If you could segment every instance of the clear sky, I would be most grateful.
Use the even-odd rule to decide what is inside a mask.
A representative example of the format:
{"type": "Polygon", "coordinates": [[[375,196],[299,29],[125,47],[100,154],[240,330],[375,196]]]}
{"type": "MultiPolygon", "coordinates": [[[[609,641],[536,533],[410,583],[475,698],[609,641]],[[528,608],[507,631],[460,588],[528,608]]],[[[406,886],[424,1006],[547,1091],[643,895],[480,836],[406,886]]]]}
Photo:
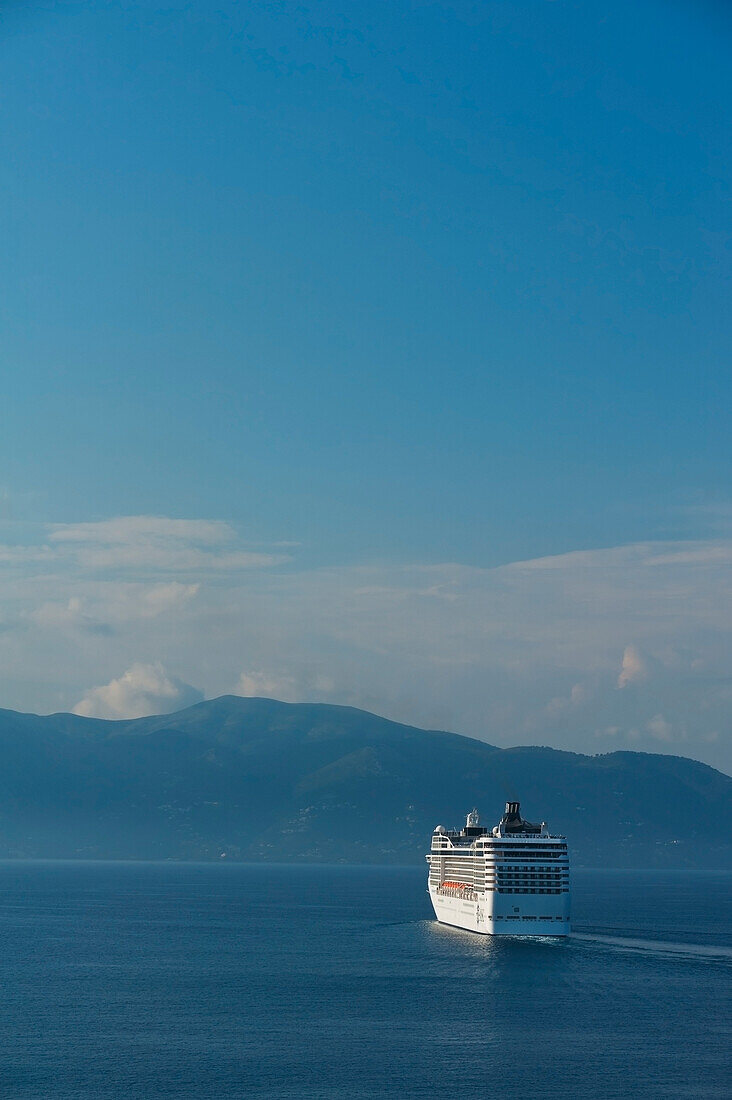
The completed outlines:
{"type": "Polygon", "coordinates": [[[685,753],[730,768],[732,527],[729,326],[732,15],[722,2],[650,2],[226,2],[53,2],[5,4],[0,22],[2,178],[0,308],[2,318],[0,704],[23,709],[133,714],[227,691],[354,703],[415,723],[444,725],[500,743],[541,742],[593,752],[626,747],[685,753]]]}

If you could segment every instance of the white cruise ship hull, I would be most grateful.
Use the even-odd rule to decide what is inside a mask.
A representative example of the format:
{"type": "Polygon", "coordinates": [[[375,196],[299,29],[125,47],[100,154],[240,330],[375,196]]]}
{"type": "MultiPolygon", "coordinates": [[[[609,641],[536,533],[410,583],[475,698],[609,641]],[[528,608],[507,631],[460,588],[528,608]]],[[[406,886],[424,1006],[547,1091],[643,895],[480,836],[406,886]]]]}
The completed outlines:
{"type": "Polygon", "coordinates": [[[507,802],[505,812],[498,825],[491,829],[481,826],[477,810],[470,811],[463,830],[448,830],[440,825],[433,832],[430,851],[426,858],[429,865],[428,889],[438,922],[486,935],[564,937],[570,933],[570,893],[568,848],[565,836],[550,834],[545,822],[535,826],[521,817],[519,802],[507,802]]]}
{"type": "Polygon", "coordinates": [[[474,893],[464,896],[446,894],[431,885],[429,892],[436,917],[439,922],[459,928],[486,935],[535,936],[563,937],[570,934],[569,895],[502,895],[494,893],[474,893]]]}

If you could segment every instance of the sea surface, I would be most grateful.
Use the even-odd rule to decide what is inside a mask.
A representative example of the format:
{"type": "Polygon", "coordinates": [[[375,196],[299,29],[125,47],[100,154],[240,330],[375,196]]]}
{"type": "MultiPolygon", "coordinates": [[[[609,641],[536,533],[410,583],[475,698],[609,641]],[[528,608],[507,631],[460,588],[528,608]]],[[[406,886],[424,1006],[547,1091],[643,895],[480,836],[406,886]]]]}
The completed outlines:
{"type": "Polygon", "coordinates": [[[481,937],[435,924],[425,889],[426,869],[179,864],[0,862],[0,1096],[5,1100],[152,1100],[167,1097],[221,1100],[264,1097],[318,1100],[386,1097],[527,1100],[548,1097],[635,1098],[728,1098],[732,1096],[730,997],[732,971],[731,876],[722,873],[574,872],[573,877],[574,934],[568,941],[481,937]]]}

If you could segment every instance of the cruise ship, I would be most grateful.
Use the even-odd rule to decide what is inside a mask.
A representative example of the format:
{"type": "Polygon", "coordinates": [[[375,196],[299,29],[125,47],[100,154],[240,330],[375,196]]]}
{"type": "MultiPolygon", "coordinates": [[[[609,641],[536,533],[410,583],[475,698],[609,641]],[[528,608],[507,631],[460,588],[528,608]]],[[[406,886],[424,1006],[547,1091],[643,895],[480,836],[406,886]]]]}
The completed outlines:
{"type": "Polygon", "coordinates": [[[499,824],[491,829],[481,826],[477,810],[470,811],[463,830],[448,830],[439,824],[433,832],[430,852],[426,857],[429,864],[428,889],[438,921],[482,934],[496,935],[567,936],[570,930],[570,895],[567,839],[549,833],[546,823],[534,825],[521,818],[520,802],[508,802],[499,824]]]}

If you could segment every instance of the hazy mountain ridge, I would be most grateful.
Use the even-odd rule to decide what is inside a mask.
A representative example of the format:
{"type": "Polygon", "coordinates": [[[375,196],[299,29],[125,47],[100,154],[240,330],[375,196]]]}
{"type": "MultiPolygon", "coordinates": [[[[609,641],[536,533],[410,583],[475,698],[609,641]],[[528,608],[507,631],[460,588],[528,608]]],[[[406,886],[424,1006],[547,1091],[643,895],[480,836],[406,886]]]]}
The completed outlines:
{"type": "Polygon", "coordinates": [[[0,710],[0,857],[211,858],[300,861],[413,862],[421,859],[435,823],[456,824],[474,803],[492,824],[507,798],[520,798],[527,818],[547,820],[553,830],[567,833],[575,862],[586,865],[723,867],[731,865],[732,778],[687,758],[627,752],[594,757],[538,747],[502,749],[453,733],[420,730],[348,707],[222,696],[174,714],[114,722],[63,714],[40,716],[0,710]]]}

